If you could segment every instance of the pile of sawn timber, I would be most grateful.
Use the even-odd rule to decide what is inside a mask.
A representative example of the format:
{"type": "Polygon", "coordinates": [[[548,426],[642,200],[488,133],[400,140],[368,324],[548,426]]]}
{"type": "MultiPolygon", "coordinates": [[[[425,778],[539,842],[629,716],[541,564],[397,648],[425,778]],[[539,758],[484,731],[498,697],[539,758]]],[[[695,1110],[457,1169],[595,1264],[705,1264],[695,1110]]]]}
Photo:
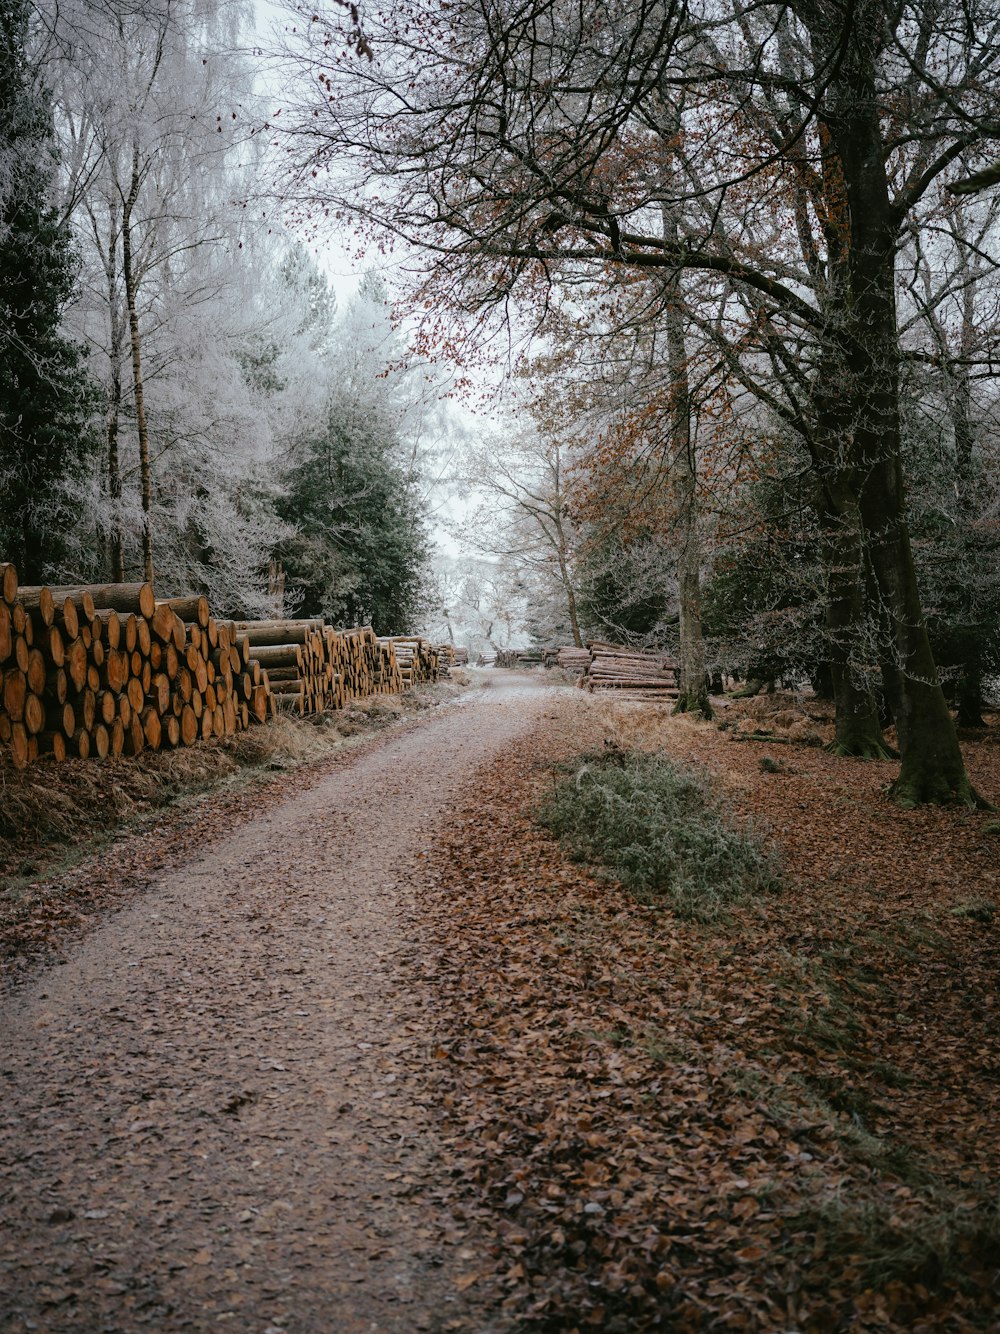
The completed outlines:
{"type": "Polygon", "coordinates": [[[379,639],[370,627],[337,631],[320,620],[216,621],[204,596],[158,599],[149,583],[20,587],[14,565],[0,563],[0,746],[19,769],[44,753],[59,759],[129,755],[228,735],[264,721],[281,706],[303,715],[343,708],[350,700],[391,693],[438,679],[438,654],[427,641],[416,637],[379,639]]]}
{"type": "Polygon", "coordinates": [[[231,623],[215,621],[203,596],[157,600],[149,583],[71,586],[19,586],[14,566],[0,564],[0,668],[3,689],[0,704],[0,742],[19,768],[46,752],[57,758],[135,754],[147,748],[174,747],[228,734],[265,720],[269,709],[267,682],[231,623]]]}
{"type": "Polygon", "coordinates": [[[613,692],[616,699],[638,699],[648,702],[676,699],[678,694],[676,679],[676,662],[667,651],[654,649],[636,649],[593,641],[589,646],[590,662],[584,685],[593,692],[613,692]]]}

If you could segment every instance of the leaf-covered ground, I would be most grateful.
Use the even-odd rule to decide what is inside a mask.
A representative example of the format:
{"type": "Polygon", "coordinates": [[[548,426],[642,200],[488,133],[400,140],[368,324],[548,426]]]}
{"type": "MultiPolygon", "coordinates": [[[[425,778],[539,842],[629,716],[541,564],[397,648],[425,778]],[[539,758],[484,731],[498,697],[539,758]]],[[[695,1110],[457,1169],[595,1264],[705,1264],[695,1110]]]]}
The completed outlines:
{"type": "MultiPolygon", "coordinates": [[[[898,811],[884,796],[895,766],[847,761],[804,746],[758,744],[639,705],[586,711],[567,703],[559,724],[489,767],[438,853],[425,903],[437,942],[424,967],[440,997],[434,1085],[455,1174],[444,1189],[495,1240],[469,1278],[517,1324],[544,1329],[954,1330],[998,1327],[1000,1233],[996,1216],[999,1157],[996,878],[1000,835],[995,816],[961,810],[898,811]],[[706,927],[638,903],[598,873],[570,862],[534,819],[561,759],[606,742],[624,748],[652,748],[707,768],[735,821],[751,822],[779,848],[787,888],[706,927]]],[[[978,789],[1000,799],[1000,747],[988,732],[966,748],[978,789]]]]}
{"type": "MultiPolygon", "coordinates": [[[[454,1298],[435,1327],[475,1331],[540,1330],[978,1330],[999,1328],[997,1185],[1000,1175],[997,902],[999,817],[960,809],[899,812],[884,795],[896,766],[840,760],[799,741],[822,739],[826,724],[787,699],[731,705],[721,730],[639,705],[606,706],[567,690],[552,693],[530,735],[481,768],[443,827],[419,847],[413,906],[396,926],[407,942],[390,981],[416,1016],[391,1086],[434,1123],[424,1142],[429,1169],[412,1182],[412,1214],[392,1236],[393,1253],[417,1255],[431,1235],[454,1298]],[[636,900],[598,870],[573,863],[535,816],[575,755],[650,750],[703,770],[733,819],[779,849],[785,887],[698,924],[636,900]],[[421,1203],[450,1222],[440,1233],[418,1218],[421,1203]]],[[[257,757],[251,783],[231,756],[187,776],[162,767],[62,769],[53,782],[5,777],[7,889],[0,929],[8,964],[73,941],[213,846],[213,841],[275,808],[299,781],[284,767],[303,762],[305,787],[389,742],[373,735],[359,748],[294,754],[302,738],[257,757]],[[204,787],[228,775],[227,786],[157,812],[166,783],[204,787]],[[92,858],[95,824],[100,839],[123,827],[141,830],[92,858]]],[[[965,739],[969,767],[978,790],[1000,801],[1000,727],[965,739]]],[[[284,892],[251,919],[267,935],[269,971],[294,972],[273,935],[296,895],[284,892]]],[[[422,723],[423,753],[435,755],[429,776],[407,768],[397,784],[434,783],[450,753],[422,723]]],[[[247,928],[239,913],[218,919],[219,968],[229,968],[227,934],[247,928]]],[[[318,1313],[305,1293],[282,1328],[310,1330],[318,1313]]],[[[260,1313],[259,1292],[245,1284],[241,1310],[260,1313]]],[[[214,1302],[223,1280],[209,1268],[201,1285],[214,1302]]],[[[346,720],[362,737],[388,719],[346,720]]],[[[364,944],[351,935],[337,945],[349,962],[364,944]]],[[[303,1181],[310,1200],[323,1198],[323,1176],[303,1181]]],[[[370,1183],[359,1165],[359,1217],[370,1183]]],[[[250,1040],[251,1015],[239,1009],[242,1040],[250,1040]]],[[[335,1232],[335,1218],[317,1205],[319,1223],[335,1232]]],[[[210,1069],[232,1056],[228,1046],[213,1054],[210,1069]]],[[[367,800],[388,810],[381,788],[367,800]]]]}

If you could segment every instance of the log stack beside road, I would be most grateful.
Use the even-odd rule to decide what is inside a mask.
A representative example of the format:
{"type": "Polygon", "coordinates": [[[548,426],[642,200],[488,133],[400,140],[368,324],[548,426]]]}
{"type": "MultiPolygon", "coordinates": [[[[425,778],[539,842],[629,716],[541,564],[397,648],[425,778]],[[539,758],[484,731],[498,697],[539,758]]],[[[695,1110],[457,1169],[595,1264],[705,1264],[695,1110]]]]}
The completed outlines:
{"type": "Polygon", "coordinates": [[[215,621],[204,598],[156,599],[149,583],[66,586],[19,586],[13,565],[3,565],[0,580],[0,671],[4,688],[0,705],[0,741],[19,768],[46,752],[62,758],[131,754],[233,733],[267,717],[267,683],[249,661],[246,650],[230,623],[215,621]]]}
{"type": "Polygon", "coordinates": [[[370,626],[338,631],[317,618],[231,622],[214,618],[206,597],[157,598],[149,583],[71,586],[20,586],[14,565],[0,564],[0,746],[20,769],[44,753],[59,759],[129,755],[226,736],[267,720],[280,707],[305,715],[340,709],[354,699],[401,692],[410,686],[438,679],[438,652],[421,637],[378,638],[370,626]]]}

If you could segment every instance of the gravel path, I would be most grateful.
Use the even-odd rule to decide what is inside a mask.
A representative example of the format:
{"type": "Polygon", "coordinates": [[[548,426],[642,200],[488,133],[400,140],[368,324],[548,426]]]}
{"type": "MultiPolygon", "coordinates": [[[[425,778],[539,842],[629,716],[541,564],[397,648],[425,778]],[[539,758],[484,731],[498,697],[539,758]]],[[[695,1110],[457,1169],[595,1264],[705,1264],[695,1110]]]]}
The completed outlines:
{"type": "Polygon", "coordinates": [[[228,838],[205,831],[206,855],[162,876],[149,891],[0,1003],[0,1329],[101,1331],[225,1329],[266,1332],[480,1329],[462,1275],[474,1267],[475,1241],[434,1199],[434,1184],[448,1168],[435,1159],[428,1116],[406,1071],[433,1057],[427,1037],[433,999],[418,985],[421,929],[412,906],[423,854],[456,798],[497,750],[538,727],[552,705],[552,693],[526,678],[496,673],[496,684],[468,695],[274,807],[228,838]]]}

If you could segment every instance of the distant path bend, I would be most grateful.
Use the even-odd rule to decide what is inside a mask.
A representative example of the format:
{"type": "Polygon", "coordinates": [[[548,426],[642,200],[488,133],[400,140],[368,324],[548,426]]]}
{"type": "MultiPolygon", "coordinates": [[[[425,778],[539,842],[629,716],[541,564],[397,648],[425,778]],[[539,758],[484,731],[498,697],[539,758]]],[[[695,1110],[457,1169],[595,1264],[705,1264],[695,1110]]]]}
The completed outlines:
{"type": "Polygon", "coordinates": [[[423,854],[456,798],[497,750],[540,726],[554,699],[541,680],[497,671],[490,682],[363,754],[214,844],[205,855],[163,875],[134,904],[117,913],[0,1004],[0,1330],[224,1330],[300,1334],[488,1327],[463,1320],[460,1274],[475,1263],[449,1220],[421,1192],[436,1171],[426,1112],[406,1087],[406,1065],[427,1058],[428,1013],[406,981],[408,959],[419,957],[420,929],[413,908],[423,854]]]}

